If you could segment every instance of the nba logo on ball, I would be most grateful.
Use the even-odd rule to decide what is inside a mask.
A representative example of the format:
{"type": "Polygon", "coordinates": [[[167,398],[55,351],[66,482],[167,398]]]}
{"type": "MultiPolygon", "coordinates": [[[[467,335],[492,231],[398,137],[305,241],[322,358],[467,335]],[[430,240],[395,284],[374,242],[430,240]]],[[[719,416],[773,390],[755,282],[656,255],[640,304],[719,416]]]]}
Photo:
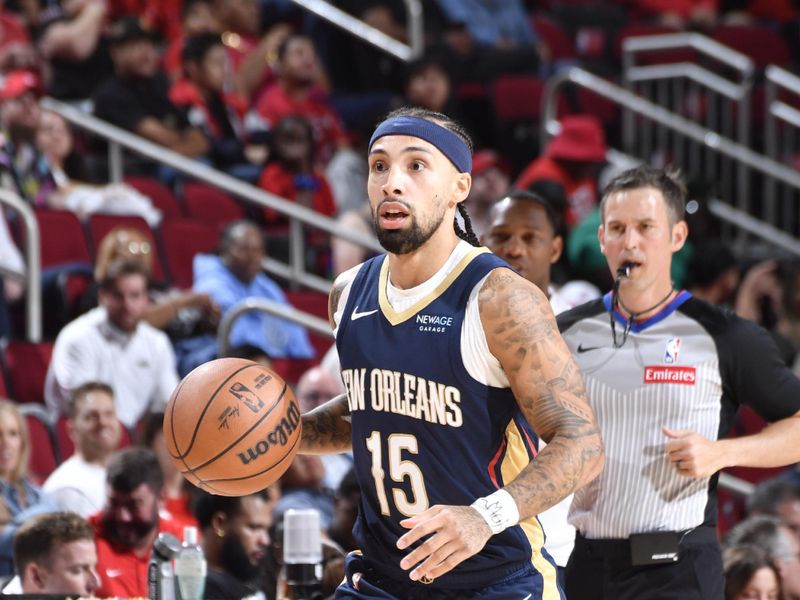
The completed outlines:
{"type": "Polygon", "coordinates": [[[681,344],[681,340],[678,336],[667,341],[664,358],[664,362],[668,364],[675,364],[678,360],[678,356],[681,344]]]}
{"type": "Polygon", "coordinates": [[[165,412],[164,433],[168,451],[183,476],[193,484],[213,494],[229,496],[243,496],[262,490],[280,478],[290,465],[300,446],[301,416],[298,403],[291,389],[279,375],[257,363],[241,359],[224,358],[208,362],[189,373],[173,392],[165,412]]]}

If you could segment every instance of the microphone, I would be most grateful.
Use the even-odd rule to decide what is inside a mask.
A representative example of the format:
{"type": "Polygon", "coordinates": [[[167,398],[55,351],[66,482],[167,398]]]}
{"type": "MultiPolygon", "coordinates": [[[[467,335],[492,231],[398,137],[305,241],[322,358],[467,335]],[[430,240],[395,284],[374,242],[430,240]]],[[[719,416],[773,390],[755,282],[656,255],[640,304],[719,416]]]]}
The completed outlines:
{"type": "Polygon", "coordinates": [[[321,600],[324,596],[322,589],[322,546],[320,536],[320,519],[318,511],[311,509],[288,509],[284,516],[284,536],[283,559],[285,566],[285,571],[288,597],[294,600],[321,600]]]}
{"type": "Polygon", "coordinates": [[[624,278],[629,278],[631,270],[635,265],[635,263],[629,261],[625,261],[617,270],[616,277],[617,280],[624,278]]]}

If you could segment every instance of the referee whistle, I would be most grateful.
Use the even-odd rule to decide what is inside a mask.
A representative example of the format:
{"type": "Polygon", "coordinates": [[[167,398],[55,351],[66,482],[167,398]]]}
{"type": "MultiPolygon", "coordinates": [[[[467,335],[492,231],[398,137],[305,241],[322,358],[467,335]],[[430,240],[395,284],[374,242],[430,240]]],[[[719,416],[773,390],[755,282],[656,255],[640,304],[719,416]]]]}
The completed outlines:
{"type": "Polygon", "coordinates": [[[616,275],[617,279],[626,278],[630,276],[631,269],[635,266],[635,263],[626,261],[617,269],[616,275]]]}

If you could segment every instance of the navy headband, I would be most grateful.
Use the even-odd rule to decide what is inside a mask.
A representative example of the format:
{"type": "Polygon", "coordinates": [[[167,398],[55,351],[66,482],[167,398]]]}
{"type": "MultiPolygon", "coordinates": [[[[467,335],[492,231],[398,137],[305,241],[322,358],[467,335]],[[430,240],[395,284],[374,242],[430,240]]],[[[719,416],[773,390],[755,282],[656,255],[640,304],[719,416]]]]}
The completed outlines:
{"type": "Polygon", "coordinates": [[[462,139],[449,130],[427,119],[411,116],[400,116],[385,120],[377,128],[370,139],[369,146],[370,151],[375,142],[379,138],[390,135],[406,135],[416,137],[429,142],[442,152],[460,172],[472,173],[472,153],[462,139]]]}

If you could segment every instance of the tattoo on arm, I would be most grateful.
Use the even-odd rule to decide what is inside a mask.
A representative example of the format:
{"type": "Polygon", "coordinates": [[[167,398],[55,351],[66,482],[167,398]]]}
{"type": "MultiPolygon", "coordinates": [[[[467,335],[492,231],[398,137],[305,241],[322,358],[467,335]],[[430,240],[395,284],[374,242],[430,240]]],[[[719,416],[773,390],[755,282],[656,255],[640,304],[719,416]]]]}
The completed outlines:
{"type": "Polygon", "coordinates": [[[302,416],[302,432],[300,454],[322,454],[346,452],[352,449],[351,425],[349,419],[350,411],[346,394],[342,394],[302,416]]]}
{"type": "Polygon", "coordinates": [[[332,329],[336,329],[336,324],[334,318],[334,316],[338,308],[340,298],[348,282],[342,282],[337,280],[329,293],[328,306],[328,311],[329,321],[332,329]]]}
{"type": "Polygon", "coordinates": [[[547,298],[533,285],[506,269],[498,269],[490,275],[479,295],[480,313],[490,350],[497,357],[508,377],[513,391],[522,412],[539,437],[546,441],[547,445],[506,488],[516,500],[523,519],[540,513],[595,478],[600,472],[603,462],[603,447],[599,430],[587,398],[582,378],[575,362],[559,333],[547,298]]]}

